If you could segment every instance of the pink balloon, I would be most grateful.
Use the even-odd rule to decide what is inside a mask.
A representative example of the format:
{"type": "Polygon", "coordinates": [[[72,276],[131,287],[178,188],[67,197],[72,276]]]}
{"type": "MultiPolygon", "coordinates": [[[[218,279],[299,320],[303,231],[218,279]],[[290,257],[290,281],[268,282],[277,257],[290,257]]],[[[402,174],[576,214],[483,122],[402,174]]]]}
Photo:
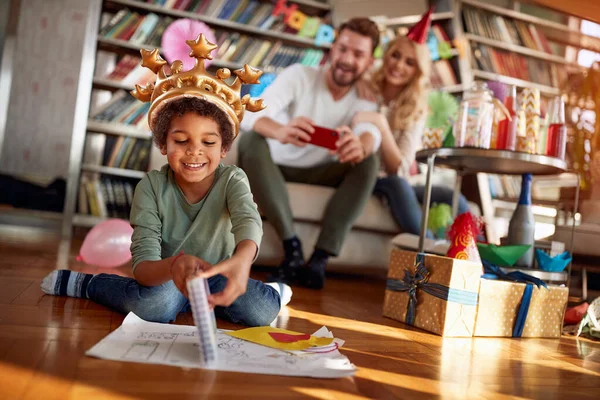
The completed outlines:
{"type": "MultiPolygon", "coordinates": [[[[187,71],[193,68],[195,64],[195,59],[189,56],[190,49],[185,40],[195,40],[200,33],[204,33],[206,39],[212,43],[216,43],[216,38],[214,33],[210,27],[203,22],[184,18],[185,19],[179,19],[171,23],[165,30],[162,36],[161,42],[162,52],[168,62],[171,63],[177,60],[181,60],[183,64],[183,71],[187,71]]],[[[204,60],[205,67],[208,67],[213,61],[212,60],[204,60]]]]}
{"type": "Polygon", "coordinates": [[[104,267],[113,268],[128,262],[131,258],[130,246],[133,229],[128,221],[120,219],[109,219],[94,226],[86,236],[80,250],[77,260],[82,261],[88,264],[104,267]]]}

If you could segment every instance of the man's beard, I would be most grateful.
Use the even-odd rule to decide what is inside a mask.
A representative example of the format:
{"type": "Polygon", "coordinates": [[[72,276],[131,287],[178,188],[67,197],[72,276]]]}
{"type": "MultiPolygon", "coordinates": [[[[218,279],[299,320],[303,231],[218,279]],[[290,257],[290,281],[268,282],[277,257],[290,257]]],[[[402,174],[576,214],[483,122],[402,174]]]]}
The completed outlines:
{"type": "Polygon", "coordinates": [[[333,81],[339,86],[344,87],[350,86],[354,84],[358,79],[360,75],[356,69],[346,69],[342,67],[340,63],[336,63],[333,67],[332,74],[333,81]],[[343,74],[351,73],[352,75],[350,79],[344,80],[338,77],[336,73],[339,71],[343,74]]]}

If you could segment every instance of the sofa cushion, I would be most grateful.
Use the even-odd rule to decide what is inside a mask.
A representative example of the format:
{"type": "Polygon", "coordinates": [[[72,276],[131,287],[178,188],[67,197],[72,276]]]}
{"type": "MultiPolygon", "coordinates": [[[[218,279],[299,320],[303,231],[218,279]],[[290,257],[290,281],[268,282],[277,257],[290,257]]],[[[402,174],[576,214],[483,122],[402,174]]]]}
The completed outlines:
{"type": "MultiPolygon", "coordinates": [[[[318,223],[322,221],[329,201],[335,192],[335,188],[321,186],[297,183],[286,183],[288,190],[292,212],[296,220],[318,223]]],[[[388,208],[375,196],[371,196],[361,215],[352,227],[356,228],[394,234],[400,233],[400,229],[394,220],[388,208]]]]}
{"type": "MultiPolygon", "coordinates": [[[[338,256],[329,258],[327,271],[343,271],[347,272],[354,269],[358,272],[365,272],[370,269],[381,270],[387,270],[392,245],[391,241],[393,235],[384,233],[353,229],[347,236],[338,256]]],[[[263,239],[255,265],[278,266],[283,257],[283,247],[274,227],[264,220],[263,231],[263,239]]],[[[305,259],[309,258],[318,239],[321,230],[319,226],[313,223],[296,221],[294,227],[303,245],[305,259]]]]}

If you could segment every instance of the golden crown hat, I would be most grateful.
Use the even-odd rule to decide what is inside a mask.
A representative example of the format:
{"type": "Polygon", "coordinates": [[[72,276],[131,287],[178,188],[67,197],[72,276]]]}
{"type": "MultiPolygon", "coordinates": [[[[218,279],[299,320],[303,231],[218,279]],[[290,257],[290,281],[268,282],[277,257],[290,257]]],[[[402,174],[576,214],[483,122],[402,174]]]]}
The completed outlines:
{"type": "Polygon", "coordinates": [[[182,71],[183,65],[182,61],[176,59],[169,67],[166,61],[160,56],[158,49],[151,50],[141,49],[142,66],[150,69],[157,75],[155,84],[151,82],[144,86],[136,85],[131,94],[137,99],[143,102],[151,102],[148,114],[148,123],[150,128],[154,133],[156,116],[165,105],[174,100],[184,97],[197,97],[217,105],[228,117],[234,128],[234,135],[237,136],[245,110],[256,112],[265,108],[262,99],[251,99],[249,93],[240,99],[240,92],[242,84],[255,84],[260,83],[259,78],[263,72],[246,64],[241,69],[233,71],[236,77],[231,86],[224,81],[231,77],[231,71],[226,68],[217,69],[216,76],[207,73],[204,63],[205,59],[212,59],[211,52],[219,46],[208,41],[202,33],[194,40],[185,40],[192,51],[188,54],[195,59],[195,66],[188,71],[182,71]],[[170,75],[164,70],[167,65],[170,70],[170,75]]]}

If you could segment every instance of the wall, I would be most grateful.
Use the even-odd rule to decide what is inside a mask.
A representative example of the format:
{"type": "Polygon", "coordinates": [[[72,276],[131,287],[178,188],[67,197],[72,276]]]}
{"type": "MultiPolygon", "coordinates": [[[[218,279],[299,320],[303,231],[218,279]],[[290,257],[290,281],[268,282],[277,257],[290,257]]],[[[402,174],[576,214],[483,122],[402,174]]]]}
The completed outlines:
{"type": "Polygon", "coordinates": [[[333,7],[333,22],[335,26],[348,19],[357,16],[375,16],[384,15],[389,17],[393,17],[407,15],[415,15],[424,13],[428,7],[428,0],[328,0],[333,7]]]}
{"type": "Polygon", "coordinates": [[[15,48],[12,61],[12,78],[4,140],[0,155],[0,173],[40,178],[67,177],[78,80],[80,69],[89,1],[69,0],[21,0],[15,48]]]}

